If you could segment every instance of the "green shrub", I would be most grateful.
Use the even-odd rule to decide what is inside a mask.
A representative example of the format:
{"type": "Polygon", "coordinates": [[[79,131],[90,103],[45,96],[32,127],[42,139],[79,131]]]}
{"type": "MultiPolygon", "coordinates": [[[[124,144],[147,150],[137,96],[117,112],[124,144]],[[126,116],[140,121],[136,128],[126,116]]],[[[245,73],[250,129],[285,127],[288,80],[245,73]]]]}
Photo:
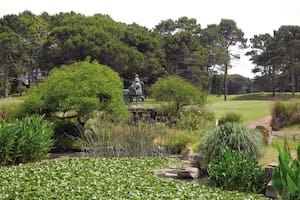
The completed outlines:
{"type": "Polygon", "coordinates": [[[226,124],[219,126],[212,130],[207,133],[202,140],[197,149],[202,156],[202,160],[200,162],[202,168],[206,168],[209,162],[214,159],[218,156],[227,148],[248,154],[255,158],[257,158],[262,155],[262,150],[263,144],[262,135],[258,132],[256,130],[245,127],[239,124],[231,123],[226,123],[226,124]]]}
{"type": "Polygon", "coordinates": [[[279,154],[278,158],[279,162],[279,166],[273,170],[272,175],[272,184],[275,189],[282,199],[287,200],[299,200],[300,196],[300,143],[298,144],[297,153],[297,157],[294,161],[292,158],[286,138],[284,138],[284,142],[283,147],[281,150],[279,146],[277,146],[279,154]]]}
{"type": "Polygon", "coordinates": [[[206,100],[206,96],[205,95],[201,90],[190,83],[179,77],[174,76],[170,76],[166,78],[159,78],[157,82],[151,87],[151,95],[155,100],[160,101],[167,103],[168,108],[171,109],[170,112],[171,115],[176,115],[184,106],[191,105],[204,105],[206,100]]]}
{"type": "Polygon", "coordinates": [[[16,120],[9,124],[2,122],[0,124],[0,165],[8,165],[22,163],[32,162],[40,160],[46,157],[48,152],[53,144],[52,138],[53,134],[52,126],[50,123],[43,120],[43,117],[35,115],[37,116],[33,116],[27,117],[21,120],[16,120]]]}
{"type": "Polygon", "coordinates": [[[228,122],[235,123],[240,123],[241,121],[241,117],[243,117],[239,114],[234,112],[229,112],[227,113],[222,117],[219,119],[219,125],[220,125],[224,124],[228,122]]]}
{"type": "Polygon", "coordinates": [[[274,130],[278,130],[285,126],[290,125],[292,125],[300,122],[300,103],[296,102],[289,102],[285,103],[278,101],[274,103],[271,109],[272,118],[271,125],[274,130]]]}
{"type": "Polygon", "coordinates": [[[114,116],[114,120],[128,118],[128,112],[126,108],[123,96],[123,84],[121,79],[118,74],[108,67],[101,65],[95,61],[91,62],[88,59],[81,62],[77,62],[70,65],[55,69],[51,71],[49,76],[41,83],[30,88],[22,108],[19,111],[20,115],[36,113],[40,114],[44,114],[48,117],[70,118],[71,117],[81,120],[91,113],[95,110],[101,110],[109,113],[114,116]]]}
{"type": "Polygon", "coordinates": [[[179,113],[179,117],[176,119],[175,128],[185,130],[200,130],[212,128],[215,124],[215,119],[214,114],[205,110],[201,109],[200,109],[197,107],[193,107],[186,109],[183,110],[179,113]]]}
{"type": "Polygon", "coordinates": [[[159,138],[157,140],[157,144],[165,150],[165,152],[169,153],[170,154],[180,154],[185,150],[186,150],[188,144],[194,141],[194,137],[186,132],[178,131],[170,129],[167,129],[167,133],[163,135],[159,138]]]}
{"type": "Polygon", "coordinates": [[[209,180],[214,186],[221,187],[227,190],[236,190],[246,192],[254,192],[258,193],[262,191],[264,184],[264,172],[261,168],[257,160],[246,154],[234,151],[230,149],[226,149],[220,156],[210,162],[209,171],[209,180]]]}

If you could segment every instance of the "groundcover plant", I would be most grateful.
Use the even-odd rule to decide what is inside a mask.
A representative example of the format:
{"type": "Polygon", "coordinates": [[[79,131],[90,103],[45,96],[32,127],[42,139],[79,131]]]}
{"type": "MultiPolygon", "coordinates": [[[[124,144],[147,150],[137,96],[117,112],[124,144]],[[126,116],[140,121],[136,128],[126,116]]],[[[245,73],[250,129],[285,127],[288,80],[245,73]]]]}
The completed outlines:
{"type": "Polygon", "coordinates": [[[64,158],[62,159],[50,160],[38,163],[0,168],[0,199],[259,199],[260,197],[256,195],[222,190],[203,186],[198,184],[189,183],[171,179],[164,179],[155,177],[150,170],[166,167],[168,160],[163,158],[64,158]]]}

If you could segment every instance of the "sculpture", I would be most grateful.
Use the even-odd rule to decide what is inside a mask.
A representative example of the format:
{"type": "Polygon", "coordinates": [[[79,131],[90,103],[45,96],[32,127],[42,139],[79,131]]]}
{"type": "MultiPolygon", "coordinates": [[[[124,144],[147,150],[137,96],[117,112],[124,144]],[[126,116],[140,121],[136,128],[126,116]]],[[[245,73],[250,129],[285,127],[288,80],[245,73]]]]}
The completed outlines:
{"type": "Polygon", "coordinates": [[[133,102],[133,98],[136,98],[136,106],[140,100],[141,99],[143,103],[145,98],[143,95],[142,84],[142,83],[139,78],[137,74],[136,73],[135,79],[131,86],[127,89],[124,90],[124,92],[125,102],[128,106],[129,102],[133,102]]]}

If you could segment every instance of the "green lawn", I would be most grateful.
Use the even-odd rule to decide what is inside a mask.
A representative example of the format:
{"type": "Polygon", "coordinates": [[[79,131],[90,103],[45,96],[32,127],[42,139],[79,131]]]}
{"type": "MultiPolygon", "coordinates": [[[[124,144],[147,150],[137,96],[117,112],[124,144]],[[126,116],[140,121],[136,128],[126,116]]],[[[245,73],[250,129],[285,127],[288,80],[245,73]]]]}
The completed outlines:
{"type": "Polygon", "coordinates": [[[273,103],[270,101],[255,101],[251,100],[245,101],[236,101],[230,100],[226,102],[222,102],[210,103],[205,106],[211,111],[214,112],[217,118],[223,117],[226,113],[230,112],[234,112],[240,114],[242,117],[242,121],[250,121],[265,117],[269,115],[270,115],[270,107],[273,103]]]}
{"type": "MultiPolygon", "coordinates": [[[[291,99],[291,95],[288,93],[278,93],[275,99],[272,97],[271,93],[262,92],[260,93],[254,93],[238,95],[228,95],[228,99],[225,103],[223,96],[208,95],[208,103],[206,106],[207,108],[215,113],[217,118],[223,117],[225,113],[230,112],[234,112],[240,114],[243,122],[247,121],[251,121],[271,115],[271,107],[275,100],[282,100],[287,101],[291,99]]],[[[300,96],[296,93],[296,98],[292,99],[299,101],[300,96]]]]}

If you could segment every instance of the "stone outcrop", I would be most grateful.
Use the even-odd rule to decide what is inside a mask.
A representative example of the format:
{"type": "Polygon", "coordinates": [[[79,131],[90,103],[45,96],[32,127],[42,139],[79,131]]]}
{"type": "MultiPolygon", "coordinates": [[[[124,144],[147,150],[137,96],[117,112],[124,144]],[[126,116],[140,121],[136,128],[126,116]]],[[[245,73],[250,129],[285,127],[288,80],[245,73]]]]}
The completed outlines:
{"type": "Polygon", "coordinates": [[[159,170],[155,170],[153,171],[156,176],[160,177],[169,178],[188,179],[195,179],[199,177],[200,175],[199,167],[199,163],[197,155],[193,153],[192,149],[188,149],[188,150],[187,154],[183,157],[183,160],[181,160],[181,166],[174,168],[163,169],[159,170]]]}

